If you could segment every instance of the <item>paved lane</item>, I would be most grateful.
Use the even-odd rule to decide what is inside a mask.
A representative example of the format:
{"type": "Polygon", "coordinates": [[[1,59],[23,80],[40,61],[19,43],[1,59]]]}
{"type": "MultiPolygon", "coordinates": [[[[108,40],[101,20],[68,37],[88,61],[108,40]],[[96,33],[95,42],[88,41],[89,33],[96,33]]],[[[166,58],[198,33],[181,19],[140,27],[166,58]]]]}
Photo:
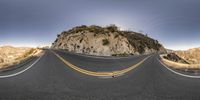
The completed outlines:
{"type": "Polygon", "coordinates": [[[98,57],[98,58],[95,56],[89,56],[74,54],[67,52],[59,51],[55,51],[55,52],[68,61],[77,66],[83,69],[86,69],[92,71],[101,72],[108,71],[112,71],[121,70],[129,67],[135,64],[136,64],[145,58],[149,56],[149,55],[134,56],[126,57],[98,57]]]}
{"type": "MultiPolygon", "coordinates": [[[[13,77],[0,79],[0,100],[200,100],[200,79],[191,79],[176,75],[165,68],[157,61],[158,55],[154,55],[148,59],[138,67],[122,76],[114,78],[104,79],[96,77],[85,75],[75,71],[69,67],[68,67],[51,52],[47,50],[43,57],[30,69],[19,75],[13,77]]],[[[76,58],[65,53],[63,56],[65,55],[68,61],[70,59],[76,60],[76,58]],[[73,57],[71,58],[67,58],[68,57],[73,57]]],[[[135,57],[131,58],[128,58],[130,64],[134,64],[135,57]]],[[[94,63],[102,64],[97,62],[88,62],[90,66],[86,68],[92,67],[94,63]]],[[[117,62],[110,61],[105,64],[109,66],[112,62],[112,64],[117,62]]],[[[77,65],[82,65],[78,64],[80,60],[79,61],[77,56],[77,65]]],[[[101,59],[100,62],[104,62],[101,59]]]]}

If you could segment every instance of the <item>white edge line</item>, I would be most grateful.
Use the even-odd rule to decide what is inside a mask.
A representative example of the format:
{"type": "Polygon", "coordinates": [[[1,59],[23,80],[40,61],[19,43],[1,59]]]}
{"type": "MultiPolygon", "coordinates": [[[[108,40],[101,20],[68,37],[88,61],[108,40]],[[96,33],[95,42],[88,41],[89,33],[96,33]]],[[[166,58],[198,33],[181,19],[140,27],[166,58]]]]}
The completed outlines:
{"type": "Polygon", "coordinates": [[[16,73],[8,75],[0,76],[0,78],[6,78],[16,76],[20,74],[21,74],[29,69],[37,63],[43,56],[44,55],[41,56],[33,63],[28,67],[25,69],[16,73]]]}
{"type": "Polygon", "coordinates": [[[165,68],[178,75],[190,78],[197,78],[195,79],[200,78],[200,76],[196,76],[188,75],[177,72],[173,70],[167,66],[161,61],[158,59],[157,59],[165,68]]]}

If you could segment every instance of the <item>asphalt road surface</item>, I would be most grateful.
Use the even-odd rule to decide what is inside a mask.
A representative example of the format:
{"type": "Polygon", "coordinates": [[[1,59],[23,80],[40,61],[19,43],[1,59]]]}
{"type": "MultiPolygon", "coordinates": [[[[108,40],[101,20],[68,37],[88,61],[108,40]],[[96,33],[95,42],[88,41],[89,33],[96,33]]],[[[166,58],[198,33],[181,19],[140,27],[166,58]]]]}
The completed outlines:
{"type": "MultiPolygon", "coordinates": [[[[0,78],[0,100],[200,100],[200,79],[196,79],[184,77],[173,73],[164,67],[158,60],[158,55],[156,54],[152,55],[146,60],[141,64],[132,70],[120,76],[112,78],[98,77],[91,76],[83,74],[73,69],[68,66],[63,62],[53,53],[49,50],[46,50],[44,55],[36,62],[31,62],[25,65],[19,69],[8,72],[1,73],[0,76],[4,76],[12,74],[19,73],[10,77],[0,78]]],[[[54,51],[62,57],[73,64],[83,69],[97,72],[121,70],[137,63],[149,55],[138,56],[134,56],[122,58],[118,58],[112,57],[108,58],[100,57],[93,57],[69,53],[61,51],[54,51]]]]}

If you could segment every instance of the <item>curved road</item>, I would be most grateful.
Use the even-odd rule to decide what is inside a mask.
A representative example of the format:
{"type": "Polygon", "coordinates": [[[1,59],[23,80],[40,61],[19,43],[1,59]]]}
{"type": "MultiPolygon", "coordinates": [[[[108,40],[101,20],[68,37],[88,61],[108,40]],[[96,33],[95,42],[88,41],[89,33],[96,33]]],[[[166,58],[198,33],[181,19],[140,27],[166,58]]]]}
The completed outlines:
{"type": "MultiPolygon", "coordinates": [[[[63,62],[53,53],[49,50],[46,50],[45,54],[32,66],[30,67],[31,64],[24,65],[23,67],[17,70],[10,72],[5,72],[0,74],[0,75],[4,75],[12,73],[16,73],[20,71],[28,68],[29,69],[20,74],[15,76],[4,78],[0,78],[0,100],[200,100],[200,79],[194,79],[188,78],[174,74],[163,66],[158,60],[158,55],[156,54],[151,56],[141,64],[132,70],[121,76],[116,77],[112,78],[96,77],[83,74],[78,72],[74,70],[68,66],[63,62]]],[[[140,61],[150,55],[139,56],[135,56],[123,58],[98,58],[58,51],[54,51],[63,58],[75,65],[80,67],[84,69],[98,72],[105,71],[111,71],[120,70],[136,64],[140,61]]]]}

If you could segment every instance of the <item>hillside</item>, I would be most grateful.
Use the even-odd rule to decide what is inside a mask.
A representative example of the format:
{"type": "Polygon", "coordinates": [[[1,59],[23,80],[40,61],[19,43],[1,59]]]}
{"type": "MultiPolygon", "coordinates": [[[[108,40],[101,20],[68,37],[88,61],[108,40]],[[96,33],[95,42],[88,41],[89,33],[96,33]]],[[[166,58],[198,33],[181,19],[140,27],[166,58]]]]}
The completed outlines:
{"type": "Polygon", "coordinates": [[[1,47],[0,48],[0,69],[3,68],[5,68],[11,66],[11,65],[19,63],[22,59],[23,60],[29,56],[34,52],[35,52],[36,49],[30,48],[20,47],[22,48],[17,47],[7,46],[3,46],[1,47]]]}
{"type": "Polygon", "coordinates": [[[190,49],[185,51],[175,51],[176,54],[180,57],[186,60],[191,64],[200,64],[200,48],[192,48],[194,49],[190,49]]]}
{"type": "Polygon", "coordinates": [[[10,46],[3,46],[1,47],[0,48],[0,63],[10,62],[11,61],[15,59],[20,56],[32,48],[17,48],[10,46]]]}
{"type": "Polygon", "coordinates": [[[67,31],[62,32],[61,34],[57,35],[57,39],[53,43],[51,48],[56,49],[65,49],[72,52],[88,54],[93,55],[107,56],[116,55],[127,55],[132,54],[130,55],[146,54],[158,52],[165,52],[165,50],[161,44],[158,41],[140,33],[135,32],[131,31],[123,31],[119,30],[117,26],[113,25],[108,26],[106,27],[102,27],[93,25],[89,26],[82,25],[82,26],[75,27],[67,31]]]}
{"type": "Polygon", "coordinates": [[[170,60],[174,62],[185,64],[189,64],[186,60],[180,57],[174,53],[169,53],[164,56],[162,57],[169,60],[170,60]]]}

